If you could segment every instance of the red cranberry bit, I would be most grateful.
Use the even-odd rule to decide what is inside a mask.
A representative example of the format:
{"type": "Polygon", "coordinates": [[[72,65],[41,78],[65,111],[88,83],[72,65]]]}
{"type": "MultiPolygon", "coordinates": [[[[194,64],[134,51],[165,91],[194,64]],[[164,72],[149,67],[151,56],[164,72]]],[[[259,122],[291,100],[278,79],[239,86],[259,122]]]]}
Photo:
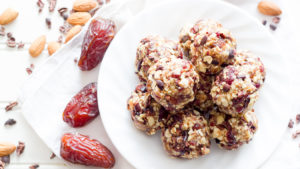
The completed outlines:
{"type": "Polygon", "coordinates": [[[26,68],[26,73],[27,71],[28,75],[32,74],[32,69],[30,68],[26,68]]]}
{"type": "Polygon", "coordinates": [[[156,71],[161,70],[165,69],[164,68],[162,65],[158,65],[156,69],[156,71]]]}
{"type": "Polygon", "coordinates": [[[140,114],[142,110],[139,104],[136,104],[134,107],[134,112],[140,114]]]}
{"type": "Polygon", "coordinates": [[[295,139],[297,138],[300,133],[300,130],[296,130],[296,131],[293,135],[292,133],[292,138],[295,139]]]}
{"type": "Polygon", "coordinates": [[[78,63],[79,68],[83,71],[91,70],[92,69],[96,67],[102,60],[107,48],[114,37],[115,35],[115,25],[113,21],[106,19],[104,19],[99,17],[92,20],[86,33],[82,44],[81,55],[81,56],[78,63]]]}
{"type": "Polygon", "coordinates": [[[63,113],[63,120],[68,124],[73,127],[79,127],[83,126],[92,120],[96,118],[99,114],[98,104],[97,97],[97,83],[91,83],[87,85],[74,96],[68,104],[65,109],[63,113]]]}
{"type": "Polygon", "coordinates": [[[193,126],[193,130],[199,130],[201,127],[202,126],[198,123],[197,123],[193,126]]]}

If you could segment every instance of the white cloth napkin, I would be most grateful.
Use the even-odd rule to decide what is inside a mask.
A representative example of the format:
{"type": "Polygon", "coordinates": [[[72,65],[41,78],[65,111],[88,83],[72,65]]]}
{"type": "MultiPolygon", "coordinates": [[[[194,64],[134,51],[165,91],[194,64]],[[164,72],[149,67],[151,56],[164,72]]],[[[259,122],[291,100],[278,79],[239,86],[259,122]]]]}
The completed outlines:
{"type": "MultiPolygon", "coordinates": [[[[53,152],[59,155],[60,138],[63,133],[75,131],[62,121],[57,119],[61,114],[70,98],[86,84],[93,81],[97,81],[99,66],[95,69],[89,72],[82,72],[75,66],[74,59],[80,55],[81,43],[87,26],[84,30],[62,49],[49,58],[48,61],[35,71],[25,83],[21,91],[19,99],[22,104],[22,111],[25,118],[45,143],[51,148],[53,152]]],[[[132,17],[142,10],[151,6],[158,4],[162,0],[136,0],[122,1],[114,0],[111,4],[104,7],[99,10],[96,15],[110,18],[115,21],[119,29],[132,17]]],[[[300,164],[297,159],[300,154],[297,141],[291,139],[291,130],[287,130],[286,134],[278,148],[265,164],[260,167],[263,169],[280,169],[284,168],[289,169],[300,168],[300,164]]],[[[291,28],[292,23],[289,19],[288,13],[283,4],[284,0],[275,0],[281,6],[284,11],[277,29],[274,33],[275,38],[282,44],[283,51],[285,51],[285,56],[290,62],[292,70],[281,70],[288,72],[286,74],[296,78],[299,71],[296,66],[300,61],[296,56],[295,49],[295,42],[291,28]]],[[[109,139],[101,123],[100,117],[99,117],[84,128],[75,129],[79,132],[88,135],[99,140],[110,148],[116,157],[117,161],[115,169],[134,169],[116,150],[109,139]]],[[[271,21],[271,17],[262,16],[258,13],[256,8],[258,1],[248,0],[226,0],[229,2],[241,7],[260,20],[267,19],[269,24],[271,21]]],[[[290,96],[299,101],[298,91],[297,87],[300,82],[297,78],[293,82],[293,88],[295,96],[290,96]]],[[[290,114],[293,118],[300,107],[295,104],[293,112],[282,112],[290,114]]],[[[86,168],[82,166],[74,165],[67,163],[73,168],[86,168]]],[[[267,25],[265,29],[270,29],[267,25]]],[[[277,89],[281,91],[286,89],[277,89]]]]}

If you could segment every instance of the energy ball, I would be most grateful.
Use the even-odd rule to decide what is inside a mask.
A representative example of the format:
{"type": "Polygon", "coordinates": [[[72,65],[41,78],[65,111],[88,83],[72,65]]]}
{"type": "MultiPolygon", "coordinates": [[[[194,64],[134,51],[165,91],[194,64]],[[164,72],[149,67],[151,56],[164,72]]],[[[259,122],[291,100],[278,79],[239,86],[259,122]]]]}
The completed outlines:
{"type": "Polygon", "coordinates": [[[162,128],[168,115],[168,112],[159,104],[152,98],[151,97],[150,92],[148,92],[145,84],[144,83],[140,83],[132,94],[128,100],[127,105],[127,107],[131,114],[131,117],[136,127],[137,128],[145,132],[149,135],[153,135],[157,132],[156,131],[162,128]]]}
{"type": "Polygon", "coordinates": [[[152,66],[150,68],[148,72],[149,74],[147,83],[147,87],[151,94],[154,99],[168,110],[175,110],[182,109],[185,105],[194,100],[195,91],[197,87],[199,81],[199,77],[190,61],[183,59],[179,59],[174,56],[172,57],[165,57],[161,59],[156,63],[152,66]]]}
{"type": "Polygon", "coordinates": [[[137,49],[135,65],[137,74],[142,81],[147,81],[148,77],[148,69],[161,58],[169,56],[175,56],[179,58],[183,58],[183,53],[181,48],[179,44],[177,42],[170,40],[164,38],[160,36],[147,36],[147,37],[141,40],[137,49]]]}
{"type": "Polygon", "coordinates": [[[221,24],[213,20],[209,19],[200,20],[191,27],[187,27],[182,29],[179,37],[180,43],[185,52],[185,53],[195,66],[198,72],[207,74],[211,75],[215,75],[219,73],[225,66],[232,64],[236,53],[236,41],[229,30],[225,29],[221,24]]]}
{"type": "Polygon", "coordinates": [[[238,51],[236,56],[235,59],[234,65],[237,66],[242,66],[243,68],[242,70],[248,75],[252,82],[256,87],[258,89],[262,86],[265,80],[266,72],[263,64],[259,57],[256,56],[250,52],[245,50],[243,51],[238,51]]]}
{"type": "Polygon", "coordinates": [[[210,135],[216,142],[220,148],[228,150],[231,150],[239,148],[242,145],[249,142],[253,137],[258,127],[258,122],[253,109],[238,117],[233,117],[215,110],[211,111],[210,115],[209,124],[210,135]]]}
{"type": "Polygon", "coordinates": [[[212,85],[213,82],[215,78],[215,76],[210,76],[202,74],[199,74],[200,79],[199,81],[198,88],[195,94],[195,99],[193,102],[193,106],[198,110],[201,112],[206,112],[213,108],[214,104],[211,97],[210,92],[212,85]]]}
{"type": "Polygon", "coordinates": [[[174,115],[169,116],[166,126],[162,131],[162,134],[161,138],[165,149],[170,155],[174,157],[190,159],[199,157],[199,156],[208,154],[210,151],[210,146],[209,131],[207,121],[198,111],[191,109],[185,109],[174,115]]]}
{"type": "Polygon", "coordinates": [[[243,67],[227,66],[216,78],[212,86],[211,93],[212,98],[214,103],[218,106],[220,111],[233,116],[237,116],[251,110],[258,97],[257,87],[253,84],[247,73],[243,72],[243,67]]]}

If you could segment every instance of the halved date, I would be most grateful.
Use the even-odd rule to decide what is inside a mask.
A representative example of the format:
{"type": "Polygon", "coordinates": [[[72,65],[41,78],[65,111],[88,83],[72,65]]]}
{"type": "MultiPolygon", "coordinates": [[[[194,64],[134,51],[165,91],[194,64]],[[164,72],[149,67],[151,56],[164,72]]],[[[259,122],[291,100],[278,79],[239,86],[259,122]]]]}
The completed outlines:
{"type": "Polygon", "coordinates": [[[96,67],[102,60],[107,48],[114,37],[115,35],[115,25],[113,21],[99,17],[92,20],[86,33],[82,44],[81,55],[81,56],[78,63],[79,68],[84,71],[90,70],[96,67]]]}
{"type": "Polygon", "coordinates": [[[75,95],[67,105],[63,113],[63,120],[71,126],[74,127],[79,127],[83,126],[95,118],[99,115],[99,112],[97,98],[97,83],[91,83],[87,85],[75,95]]]}
{"type": "Polygon", "coordinates": [[[76,133],[76,134],[69,133],[65,133],[61,139],[61,143],[60,154],[62,158],[72,163],[85,165],[90,166],[94,166],[106,168],[110,168],[114,166],[115,162],[115,159],[113,155],[109,149],[98,141],[99,140],[92,139],[87,136],[76,133]]]}

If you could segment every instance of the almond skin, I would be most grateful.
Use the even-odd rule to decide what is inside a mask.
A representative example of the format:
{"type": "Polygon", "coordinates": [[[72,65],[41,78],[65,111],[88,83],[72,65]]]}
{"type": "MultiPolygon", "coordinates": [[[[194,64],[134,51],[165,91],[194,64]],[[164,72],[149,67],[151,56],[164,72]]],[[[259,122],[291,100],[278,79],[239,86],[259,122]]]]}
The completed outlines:
{"type": "Polygon", "coordinates": [[[47,36],[43,35],[41,36],[36,39],[35,39],[29,48],[29,53],[32,57],[36,57],[40,55],[44,49],[45,47],[46,41],[46,37],[47,36]]]}
{"type": "Polygon", "coordinates": [[[73,5],[73,9],[76,11],[81,12],[87,12],[97,7],[98,3],[94,0],[76,0],[73,5]]]}
{"type": "Polygon", "coordinates": [[[81,26],[79,25],[77,25],[73,27],[67,32],[65,40],[64,44],[65,43],[66,43],[70,40],[77,34],[81,31],[81,26]]]}
{"type": "Polygon", "coordinates": [[[0,157],[6,156],[11,154],[12,153],[16,150],[16,146],[13,144],[6,142],[0,142],[0,157]]]}
{"type": "Polygon", "coordinates": [[[5,25],[11,23],[13,21],[17,18],[19,13],[17,13],[19,12],[15,10],[10,8],[7,8],[0,16],[0,25],[5,25]]]}
{"type": "Polygon", "coordinates": [[[57,41],[53,41],[48,43],[48,49],[47,47],[48,51],[48,52],[50,56],[57,51],[60,47],[60,43],[56,42],[57,41]]]}
{"type": "Polygon", "coordinates": [[[67,20],[68,23],[72,25],[84,25],[91,17],[91,15],[87,12],[74,12],[76,13],[72,13],[67,20]]]}
{"type": "Polygon", "coordinates": [[[259,2],[258,7],[257,7],[260,13],[265,14],[263,15],[273,16],[277,16],[281,14],[282,12],[282,11],[279,6],[274,3],[270,1],[264,1],[266,0],[259,2]]]}

